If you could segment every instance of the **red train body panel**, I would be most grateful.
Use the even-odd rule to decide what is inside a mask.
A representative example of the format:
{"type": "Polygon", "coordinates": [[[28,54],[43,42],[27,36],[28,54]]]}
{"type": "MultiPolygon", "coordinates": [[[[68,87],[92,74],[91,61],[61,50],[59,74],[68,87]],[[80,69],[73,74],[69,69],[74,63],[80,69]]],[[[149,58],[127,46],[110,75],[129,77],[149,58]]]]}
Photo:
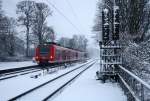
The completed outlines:
{"type": "Polygon", "coordinates": [[[60,46],[56,44],[46,44],[42,45],[39,45],[36,49],[35,56],[35,60],[38,64],[49,63],[53,64],[58,63],[64,63],[73,61],[77,61],[83,59],[84,59],[85,53],[83,52],[78,51],[71,49],[60,46]]]}

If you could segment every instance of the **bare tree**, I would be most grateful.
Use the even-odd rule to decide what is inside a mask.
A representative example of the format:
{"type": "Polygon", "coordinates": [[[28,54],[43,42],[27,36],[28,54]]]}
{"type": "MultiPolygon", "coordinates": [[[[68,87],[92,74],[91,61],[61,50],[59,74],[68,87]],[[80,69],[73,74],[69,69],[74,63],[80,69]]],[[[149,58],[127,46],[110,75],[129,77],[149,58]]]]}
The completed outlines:
{"type": "Polygon", "coordinates": [[[0,26],[0,39],[1,51],[0,49],[1,53],[0,51],[1,56],[7,55],[7,51],[6,53],[7,47],[7,38],[8,28],[9,24],[8,26],[9,22],[8,17],[7,17],[3,15],[2,17],[1,15],[0,23],[1,21],[0,26]]]}
{"type": "Polygon", "coordinates": [[[116,0],[116,2],[119,7],[120,13],[120,24],[121,28],[120,30],[123,36],[128,38],[129,38],[131,42],[132,41],[137,43],[138,41],[138,43],[144,41],[143,39],[145,38],[145,34],[147,33],[149,27],[150,21],[150,13],[149,4],[149,0],[127,0],[129,1],[124,0],[120,0],[118,1],[116,0]]]}
{"type": "Polygon", "coordinates": [[[56,37],[56,36],[55,32],[53,28],[45,25],[46,26],[43,26],[42,34],[42,38],[43,42],[54,42],[56,37]]]}
{"type": "Polygon", "coordinates": [[[26,27],[26,56],[29,56],[29,37],[30,29],[34,23],[33,23],[35,20],[35,6],[36,8],[35,3],[34,1],[28,1],[30,0],[26,1],[22,1],[17,4],[17,13],[19,16],[18,18],[18,22],[22,25],[26,27]]]}
{"type": "Polygon", "coordinates": [[[86,39],[84,35],[80,35],[79,37],[78,35],[78,49],[81,51],[86,51],[87,45],[88,40],[86,39]]]}
{"type": "MultiPolygon", "coordinates": [[[[142,42],[144,38],[145,39],[147,31],[148,31],[150,22],[150,12],[149,0],[115,0],[117,6],[119,6],[120,22],[120,35],[122,35],[123,39],[126,39],[123,41],[131,40],[129,41],[138,42],[142,42]]],[[[98,11],[96,16],[94,28],[93,26],[94,33],[95,32],[101,31],[101,26],[102,28],[101,21],[101,17],[102,7],[106,7],[104,6],[107,5],[106,8],[108,7],[109,11],[111,12],[113,11],[109,8],[114,8],[111,6],[115,5],[113,4],[113,0],[103,0],[103,2],[100,1],[97,3],[98,7],[97,11],[98,11]]],[[[98,34],[100,34],[99,32],[98,34]]]]}
{"type": "Polygon", "coordinates": [[[100,41],[100,37],[102,36],[102,13],[101,15],[102,11],[102,8],[103,6],[101,1],[98,1],[97,4],[97,12],[95,20],[94,18],[95,25],[94,23],[93,30],[92,31],[94,35],[93,34],[93,38],[94,38],[96,43],[100,41]]]}
{"type": "MultiPolygon", "coordinates": [[[[14,55],[21,52],[19,51],[17,50],[19,49],[24,49],[24,45],[21,44],[25,42],[19,43],[15,40],[18,39],[16,40],[20,40],[17,36],[18,32],[17,34],[16,27],[17,23],[15,19],[13,18],[9,18],[5,16],[6,17],[1,18],[3,19],[1,23],[2,25],[3,23],[3,28],[1,29],[0,40],[1,49],[0,50],[0,56],[4,57],[9,56],[16,56],[14,55]],[[20,46],[23,48],[18,47],[16,46],[20,46]]],[[[21,50],[23,54],[24,51],[25,50],[21,50]]]]}
{"type": "Polygon", "coordinates": [[[17,33],[16,29],[17,23],[15,19],[13,18],[9,18],[8,21],[9,19],[8,24],[8,33],[7,42],[8,48],[7,46],[7,51],[10,56],[14,56],[15,54],[15,43],[16,45],[15,41],[15,37],[17,33]]]}
{"type": "Polygon", "coordinates": [[[69,47],[69,45],[70,39],[65,37],[63,37],[58,40],[58,44],[60,44],[60,45],[65,47],[69,47]]]}
{"type": "Polygon", "coordinates": [[[43,3],[36,3],[36,18],[35,23],[33,27],[33,31],[34,29],[33,34],[35,34],[38,38],[39,44],[43,43],[44,42],[43,38],[44,40],[43,36],[44,38],[45,33],[49,33],[51,29],[52,32],[52,29],[46,26],[46,18],[50,15],[52,15],[52,12],[47,4],[43,3]]]}
{"type": "Polygon", "coordinates": [[[78,41],[78,36],[77,35],[73,35],[72,39],[71,37],[69,44],[70,42],[69,47],[70,47],[74,49],[78,49],[79,44],[78,46],[79,42],[78,41]]]}
{"type": "Polygon", "coordinates": [[[71,39],[63,37],[58,41],[59,44],[65,47],[67,47],[81,51],[87,51],[87,44],[88,40],[84,37],[86,36],[80,35],[73,35],[73,37],[71,39]]]}

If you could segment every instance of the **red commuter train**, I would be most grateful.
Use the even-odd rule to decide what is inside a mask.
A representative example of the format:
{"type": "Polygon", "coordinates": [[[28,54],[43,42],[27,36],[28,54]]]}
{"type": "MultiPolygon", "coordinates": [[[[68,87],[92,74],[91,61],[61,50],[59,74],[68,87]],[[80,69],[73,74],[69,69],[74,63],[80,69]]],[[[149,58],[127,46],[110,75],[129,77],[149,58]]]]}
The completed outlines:
{"type": "Polygon", "coordinates": [[[42,44],[37,46],[35,54],[35,61],[39,64],[59,64],[72,62],[82,60],[85,58],[85,52],[83,52],[75,50],[68,48],[63,47],[55,43],[45,43],[47,44],[42,44]]]}

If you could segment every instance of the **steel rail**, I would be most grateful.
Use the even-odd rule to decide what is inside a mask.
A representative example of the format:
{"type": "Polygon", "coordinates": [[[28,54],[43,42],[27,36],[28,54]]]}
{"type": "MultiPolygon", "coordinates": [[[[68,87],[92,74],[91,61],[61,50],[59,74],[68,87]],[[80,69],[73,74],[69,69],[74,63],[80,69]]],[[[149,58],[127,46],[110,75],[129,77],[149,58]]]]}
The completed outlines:
{"type": "Polygon", "coordinates": [[[2,70],[0,70],[0,75],[4,75],[8,73],[11,73],[21,71],[28,69],[34,68],[38,67],[38,65],[34,65],[32,66],[28,66],[24,67],[14,68],[2,70]]]}
{"type": "Polygon", "coordinates": [[[69,84],[79,76],[88,69],[95,64],[95,62],[93,63],[86,68],[80,72],[75,76],[67,82],[61,86],[56,90],[52,93],[42,100],[42,101],[46,101],[51,98],[56,94],[59,92],[65,87],[69,84]]]}
{"type": "Polygon", "coordinates": [[[25,92],[14,97],[9,99],[8,101],[14,101],[32,92],[50,83],[66,75],[75,71],[76,70],[80,69],[80,68],[93,62],[94,61],[90,62],[92,61],[89,62],[78,67],[65,73],[58,76],[48,81],[33,88],[27,91],[25,91],[25,92]]]}
{"type": "MultiPolygon", "coordinates": [[[[15,70],[11,69],[3,70],[1,71],[0,69],[1,73],[4,72],[4,74],[0,74],[0,81],[12,78],[24,75],[31,73],[36,72],[43,70],[44,69],[40,69],[43,68],[37,65],[36,64],[34,68],[29,68],[33,66],[27,66],[27,68],[23,69],[20,70],[20,69],[18,68],[14,68],[15,70]],[[12,70],[13,72],[10,71],[12,70]],[[19,69],[18,71],[17,69],[18,69],[19,69]],[[34,71],[31,71],[32,70],[34,71]],[[22,74],[19,74],[20,73],[22,74]],[[12,76],[9,76],[10,75],[12,76]]],[[[62,63],[61,65],[57,65],[47,66],[45,67],[52,68],[62,66],[62,63]]],[[[20,68],[22,68],[21,66],[20,68]]]]}
{"type": "MultiPolygon", "coordinates": [[[[4,74],[0,74],[0,76],[1,78],[0,78],[0,82],[1,80],[6,80],[7,79],[13,78],[18,76],[21,76],[21,75],[26,75],[26,74],[33,73],[33,72],[37,72],[43,70],[41,69],[42,67],[38,66],[38,65],[35,65],[33,68],[30,68],[30,67],[32,67],[32,66],[27,66],[27,68],[25,67],[25,69],[24,69],[24,66],[23,69],[20,69],[20,68],[22,68],[21,66],[20,68],[15,68],[15,70],[12,69],[2,70],[1,72],[3,72],[4,71],[4,74]],[[21,73],[21,74],[18,74],[21,73]],[[13,74],[15,74],[13,75],[13,74]],[[11,75],[9,76],[9,75],[11,75]],[[28,67],[29,67],[29,68],[28,67]],[[19,70],[18,70],[19,69],[19,70]],[[12,70],[12,71],[11,70],[12,70]],[[8,77],[7,76],[8,76],[8,77]]],[[[56,65],[56,66],[49,66],[49,67],[47,66],[48,68],[54,68],[54,67],[57,67],[61,65],[56,65]]]]}
{"type": "Polygon", "coordinates": [[[26,71],[15,73],[17,74],[11,75],[11,73],[9,77],[9,75],[5,75],[8,77],[4,77],[6,76],[0,78],[0,81],[5,80],[16,77],[28,74],[36,72],[41,71],[41,69],[35,69],[27,71],[26,71]],[[20,73],[20,74],[19,75],[19,73],[20,73]]]}

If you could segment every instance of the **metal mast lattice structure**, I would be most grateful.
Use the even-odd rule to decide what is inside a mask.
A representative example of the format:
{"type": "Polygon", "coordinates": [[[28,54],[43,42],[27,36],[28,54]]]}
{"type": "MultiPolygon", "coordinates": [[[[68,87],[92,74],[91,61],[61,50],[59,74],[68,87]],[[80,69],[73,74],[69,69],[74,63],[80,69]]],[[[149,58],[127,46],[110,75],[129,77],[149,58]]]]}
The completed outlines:
{"type": "Polygon", "coordinates": [[[108,5],[107,5],[105,1],[104,6],[102,10],[102,39],[99,43],[100,47],[100,69],[98,73],[97,71],[98,78],[103,80],[104,81],[109,78],[115,78],[116,76],[116,69],[117,65],[118,65],[122,64],[121,47],[121,45],[119,41],[120,37],[119,39],[119,8],[117,5],[116,7],[115,0],[112,5],[114,6],[108,5]]]}

